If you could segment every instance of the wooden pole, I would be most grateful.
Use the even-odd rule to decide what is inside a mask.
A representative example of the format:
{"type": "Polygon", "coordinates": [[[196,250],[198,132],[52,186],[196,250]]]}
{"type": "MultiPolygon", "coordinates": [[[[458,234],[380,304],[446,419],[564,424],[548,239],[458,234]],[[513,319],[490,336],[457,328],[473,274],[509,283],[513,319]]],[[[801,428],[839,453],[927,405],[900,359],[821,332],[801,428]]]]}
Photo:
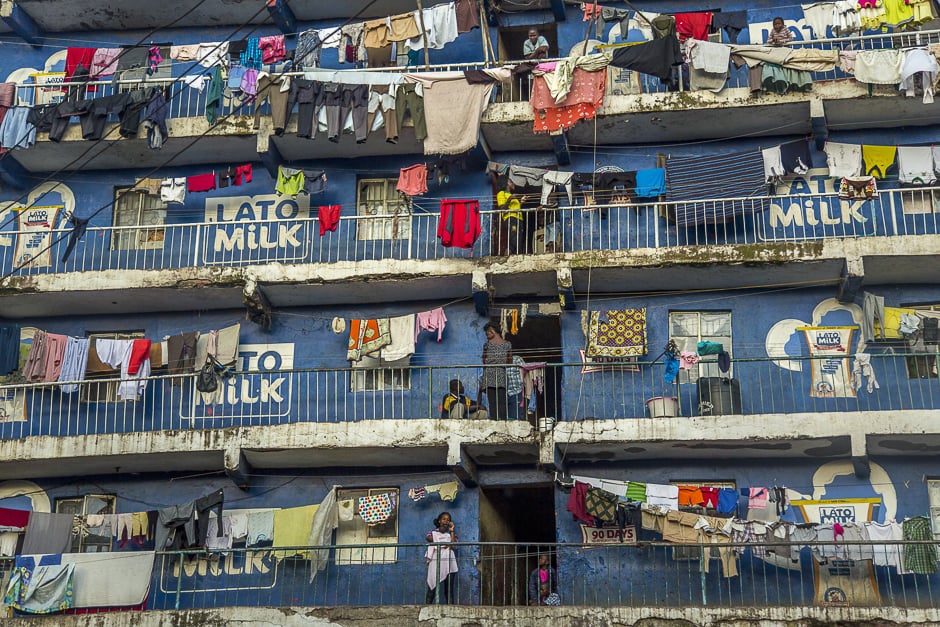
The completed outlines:
{"type": "Polygon", "coordinates": [[[429,56],[428,37],[425,28],[425,23],[423,15],[423,11],[422,0],[416,0],[417,4],[419,21],[419,27],[421,31],[422,37],[424,54],[425,70],[429,70],[429,56]]]}

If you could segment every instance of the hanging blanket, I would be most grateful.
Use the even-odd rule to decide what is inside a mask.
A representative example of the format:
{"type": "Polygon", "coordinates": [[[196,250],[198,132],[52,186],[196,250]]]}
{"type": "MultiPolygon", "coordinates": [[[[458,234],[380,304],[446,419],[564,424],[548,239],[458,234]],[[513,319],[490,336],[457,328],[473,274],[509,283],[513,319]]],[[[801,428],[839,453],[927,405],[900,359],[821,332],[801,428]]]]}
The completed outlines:
{"type": "Polygon", "coordinates": [[[646,317],[646,308],[637,309],[611,310],[606,312],[607,322],[601,322],[601,312],[597,311],[591,312],[586,355],[590,357],[602,356],[610,357],[638,356],[647,354],[646,317]]]}
{"type": "Polygon", "coordinates": [[[373,526],[381,524],[387,521],[391,514],[392,510],[391,500],[388,494],[383,494],[360,497],[358,503],[358,511],[360,516],[368,526],[373,526]]]}
{"type": "Polygon", "coordinates": [[[369,355],[391,343],[390,323],[388,319],[377,319],[367,320],[353,319],[350,324],[350,335],[347,354],[347,360],[354,361],[360,360],[363,355],[369,355]]]}
{"type": "Polygon", "coordinates": [[[427,127],[427,136],[424,141],[424,154],[429,155],[445,154],[449,155],[462,153],[474,148],[479,140],[479,132],[482,115],[488,103],[494,84],[469,84],[462,71],[449,73],[405,74],[406,80],[423,84],[424,113],[427,127]]]}
{"type": "Polygon", "coordinates": [[[556,103],[544,76],[534,77],[530,102],[535,116],[533,129],[536,133],[556,131],[569,128],[582,119],[593,119],[597,111],[603,104],[607,78],[606,68],[596,71],[587,71],[576,67],[574,71],[570,90],[562,102],[556,103]]]}

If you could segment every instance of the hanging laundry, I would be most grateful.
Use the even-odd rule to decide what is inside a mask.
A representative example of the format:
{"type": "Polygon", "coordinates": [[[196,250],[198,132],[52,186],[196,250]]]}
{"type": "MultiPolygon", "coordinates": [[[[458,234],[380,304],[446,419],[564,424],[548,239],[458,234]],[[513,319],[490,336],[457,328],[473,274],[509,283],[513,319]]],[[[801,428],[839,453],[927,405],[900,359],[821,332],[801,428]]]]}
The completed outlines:
{"type": "Polygon", "coordinates": [[[34,557],[25,555],[16,557],[3,602],[9,607],[26,614],[47,614],[64,611],[73,607],[73,564],[56,564],[34,565],[34,557]]]}
{"type": "Polygon", "coordinates": [[[320,236],[324,236],[328,232],[336,232],[340,222],[341,209],[340,205],[319,206],[317,215],[320,236]]]}
{"type": "Polygon", "coordinates": [[[447,322],[447,318],[443,309],[439,307],[429,311],[421,312],[416,315],[415,338],[416,343],[421,331],[424,330],[432,332],[437,331],[437,343],[442,342],[442,335],[447,322]]]}
{"type": "Polygon", "coordinates": [[[588,332],[586,356],[591,357],[599,356],[610,357],[638,356],[647,354],[646,317],[646,308],[636,308],[620,310],[606,310],[607,322],[601,322],[601,311],[590,312],[590,320],[588,332]]]}
{"type": "MultiPolygon", "coordinates": [[[[90,340],[87,338],[78,338],[68,337],[66,347],[62,361],[62,365],[58,380],[61,381],[77,381],[84,380],[87,363],[90,340]]],[[[79,386],[76,384],[59,386],[64,393],[72,393],[79,390],[79,386]]]]}
{"type": "Polygon", "coordinates": [[[165,203],[184,204],[187,184],[186,177],[164,178],[161,183],[160,192],[161,201],[165,203]]]}
{"type": "Polygon", "coordinates": [[[456,0],[454,4],[457,18],[457,27],[458,33],[470,32],[473,28],[480,28],[480,20],[476,0],[456,0]]]}
{"type": "Polygon", "coordinates": [[[678,510],[678,486],[648,483],[646,485],[646,496],[648,504],[662,506],[672,510],[678,510]]]}
{"type": "Polygon", "coordinates": [[[446,247],[472,248],[481,233],[481,225],[479,200],[449,200],[445,199],[441,201],[439,223],[437,233],[442,245],[446,247]]]}
{"type": "Polygon", "coordinates": [[[424,486],[409,489],[408,494],[413,501],[417,502],[427,497],[428,493],[424,486]]]}
{"type": "Polygon", "coordinates": [[[594,118],[598,109],[603,106],[607,72],[603,70],[590,72],[577,68],[573,71],[571,87],[564,99],[558,102],[552,97],[545,76],[534,76],[530,104],[535,114],[533,131],[537,133],[547,133],[572,127],[580,120],[594,118]]]}
{"type": "Polygon", "coordinates": [[[876,379],[871,363],[871,355],[861,352],[856,354],[852,374],[855,389],[860,390],[863,383],[863,378],[866,382],[866,391],[870,394],[881,387],[876,379]]]}
{"type": "MultiPolygon", "coordinates": [[[[424,154],[447,155],[463,153],[477,146],[482,115],[488,105],[494,84],[469,84],[460,73],[450,77],[432,77],[428,74],[416,75],[406,75],[407,79],[421,84],[423,97],[422,107],[423,129],[419,129],[418,119],[414,120],[416,136],[424,141],[424,154]]],[[[399,128],[404,120],[404,111],[397,110],[399,128]]],[[[399,89],[399,97],[402,91],[407,85],[402,85],[399,89]]],[[[397,100],[396,107],[403,106],[397,100]]]]}
{"type": "Polygon", "coordinates": [[[805,174],[809,171],[812,166],[812,160],[808,140],[800,140],[802,141],[790,142],[780,145],[781,155],[781,160],[787,173],[791,173],[800,175],[805,174]]]}
{"type": "Polygon", "coordinates": [[[396,190],[408,196],[415,196],[423,194],[428,191],[427,184],[428,171],[426,165],[422,163],[407,167],[401,168],[396,190]]]}
{"type": "MultiPolygon", "coordinates": [[[[459,31],[458,13],[454,3],[450,2],[436,5],[430,8],[423,9],[421,18],[417,10],[413,14],[417,25],[420,31],[421,24],[420,19],[423,19],[425,32],[424,36],[419,35],[406,41],[404,46],[413,51],[422,50],[427,38],[427,48],[432,49],[442,49],[447,44],[456,41],[459,31]]],[[[477,27],[479,22],[477,17],[477,27]]]]}
{"type": "Polygon", "coordinates": [[[862,152],[861,145],[831,142],[827,141],[825,145],[824,150],[827,156],[827,164],[829,171],[829,176],[834,177],[852,177],[861,175],[862,165],[862,152]]]}
{"type": "Polygon", "coordinates": [[[189,176],[186,180],[188,192],[193,193],[199,193],[211,191],[216,189],[216,177],[215,172],[189,176]]]}
{"type": "Polygon", "coordinates": [[[678,40],[668,37],[643,43],[616,48],[613,54],[609,65],[633,70],[658,77],[663,81],[671,80],[674,66],[682,64],[682,57],[678,40]]]}
{"type": "Polygon", "coordinates": [[[935,57],[926,48],[915,48],[902,51],[901,55],[900,80],[899,90],[903,92],[908,97],[915,97],[918,86],[922,91],[923,95],[922,103],[929,104],[933,103],[934,86],[940,67],[935,57]]]}
{"type": "Polygon", "coordinates": [[[693,90],[709,90],[717,92],[723,90],[728,79],[731,47],[724,44],[688,39],[686,43],[686,49],[690,62],[690,85],[693,90]]]}
{"type": "Polygon", "coordinates": [[[840,199],[847,200],[865,199],[870,200],[876,196],[878,191],[875,177],[869,176],[861,176],[859,177],[846,177],[842,178],[839,189],[838,196],[840,199]]]}
{"type": "Polygon", "coordinates": [[[358,513],[367,526],[374,526],[385,523],[391,515],[392,508],[388,493],[383,494],[359,497],[358,502],[358,513]]]}
{"type": "Polygon", "coordinates": [[[14,372],[19,368],[20,341],[21,326],[17,323],[0,323],[0,376],[8,375],[14,372]]]}
{"type": "Polygon", "coordinates": [[[120,370],[121,381],[117,390],[117,396],[119,400],[138,400],[140,396],[146,389],[151,370],[149,359],[143,359],[140,363],[136,373],[132,376],[129,370],[134,350],[134,340],[95,339],[95,349],[98,359],[103,363],[120,370]]]}
{"type": "Polygon", "coordinates": [[[211,125],[215,125],[222,107],[224,84],[222,78],[222,72],[220,66],[214,66],[211,73],[207,96],[205,115],[207,122],[211,125]]]}
{"type": "Polygon", "coordinates": [[[285,59],[287,55],[285,44],[285,36],[282,34],[279,35],[260,37],[258,46],[262,54],[262,62],[266,64],[276,63],[285,59]]]}
{"type": "Polygon", "coordinates": [[[870,84],[882,84],[895,85],[901,82],[900,70],[902,59],[897,49],[876,49],[874,50],[861,50],[857,52],[855,64],[855,77],[857,81],[870,84]]]}
{"type": "Polygon", "coordinates": [[[389,324],[390,342],[381,348],[378,355],[385,362],[397,361],[411,356],[415,351],[415,339],[412,332],[416,325],[416,314],[393,317],[388,319],[389,324]]]}
{"type": "Polygon", "coordinates": [[[635,194],[639,197],[656,197],[666,193],[666,174],[664,168],[653,168],[651,169],[644,169],[636,171],[636,186],[634,190],[635,194]]]}
{"type": "Polygon", "coordinates": [[[868,176],[874,177],[878,179],[882,179],[886,178],[888,169],[894,165],[897,152],[897,146],[884,146],[862,145],[862,154],[865,165],[864,173],[868,176]]]}
{"type": "Polygon", "coordinates": [[[117,62],[121,52],[121,48],[98,48],[95,51],[91,61],[89,76],[92,80],[95,80],[114,75],[117,70],[117,62]]]}
{"type": "Polygon", "coordinates": [[[305,182],[305,176],[302,169],[292,168],[284,166],[279,166],[275,188],[275,192],[278,196],[283,195],[289,195],[294,198],[303,190],[305,182]]]}
{"type": "Polygon", "coordinates": [[[720,11],[712,14],[712,26],[716,32],[723,30],[727,34],[728,40],[732,44],[736,43],[741,31],[748,29],[747,11],[742,10],[740,11],[720,11]]]}
{"type": "MultiPolygon", "coordinates": [[[[934,574],[938,570],[936,545],[931,543],[924,544],[910,544],[904,546],[904,568],[918,574],[934,574]]],[[[922,516],[918,516],[903,521],[902,526],[903,539],[914,541],[928,541],[934,539],[929,519],[922,516]]]]}
{"type": "Polygon", "coordinates": [[[899,182],[903,183],[925,185],[931,185],[937,182],[934,166],[932,149],[928,146],[919,147],[909,146],[899,146],[897,150],[898,174],[899,182]]]}
{"type": "Polygon", "coordinates": [[[707,41],[708,37],[709,28],[712,22],[712,12],[699,12],[697,13],[677,13],[674,15],[676,27],[676,31],[679,37],[680,41],[690,38],[707,41]]]}
{"type": "MultiPolygon", "coordinates": [[[[315,505],[304,506],[277,510],[273,511],[273,548],[283,548],[275,553],[276,559],[284,559],[289,557],[298,556],[308,560],[311,552],[299,549],[293,550],[282,550],[288,547],[299,547],[308,546],[310,533],[314,516],[320,505],[315,505]]],[[[251,540],[251,531],[248,536],[251,540]]]]}
{"type": "Polygon", "coordinates": [[[785,176],[786,170],[783,165],[781,147],[775,145],[774,147],[763,149],[761,151],[764,167],[765,178],[767,183],[777,183],[785,176]]]}
{"type": "Polygon", "coordinates": [[[425,490],[429,493],[438,493],[442,501],[452,502],[456,498],[458,491],[458,483],[455,481],[438,484],[430,484],[425,486],[425,490]]]}
{"type": "MultiPolygon", "coordinates": [[[[667,201],[698,200],[704,198],[723,198],[745,196],[765,196],[767,191],[763,154],[755,149],[740,152],[707,155],[707,159],[697,156],[667,159],[666,165],[667,201]]],[[[699,203],[685,202],[676,204],[675,222],[677,226],[690,226],[725,222],[740,214],[753,212],[753,202],[699,203]]]]}
{"type": "Polygon", "coordinates": [[[363,355],[369,355],[387,345],[391,342],[389,320],[385,319],[354,319],[350,321],[350,334],[346,359],[350,361],[359,361],[363,355]]]}

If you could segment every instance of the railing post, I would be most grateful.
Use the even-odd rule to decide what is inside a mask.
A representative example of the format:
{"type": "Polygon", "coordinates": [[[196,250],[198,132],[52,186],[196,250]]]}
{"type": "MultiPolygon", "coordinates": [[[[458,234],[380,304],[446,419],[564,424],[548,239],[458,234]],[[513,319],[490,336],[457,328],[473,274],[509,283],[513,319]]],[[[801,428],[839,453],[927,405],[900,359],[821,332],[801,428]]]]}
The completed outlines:
{"type": "Polygon", "coordinates": [[[182,554],[179,554],[176,556],[179,562],[179,568],[178,573],[174,607],[176,610],[180,610],[181,590],[182,585],[183,565],[183,558],[182,554]]]}

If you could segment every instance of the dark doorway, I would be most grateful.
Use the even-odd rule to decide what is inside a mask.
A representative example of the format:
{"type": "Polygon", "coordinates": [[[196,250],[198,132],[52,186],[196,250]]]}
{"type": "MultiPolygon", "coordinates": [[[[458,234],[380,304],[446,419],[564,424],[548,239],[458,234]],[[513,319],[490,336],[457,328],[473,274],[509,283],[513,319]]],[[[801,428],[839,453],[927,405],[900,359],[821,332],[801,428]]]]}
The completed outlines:
{"type": "Polygon", "coordinates": [[[527,38],[529,30],[534,28],[546,39],[549,45],[548,56],[553,59],[558,57],[558,46],[557,23],[551,22],[549,23],[507,27],[500,27],[498,33],[498,51],[499,59],[504,61],[513,60],[520,60],[524,58],[523,45],[527,38]]]}
{"type": "MultiPolygon", "coordinates": [[[[548,364],[557,364],[562,362],[562,350],[560,316],[529,314],[526,318],[524,324],[520,325],[516,334],[511,334],[511,329],[507,330],[504,338],[512,343],[513,355],[521,357],[525,362],[544,362],[548,364]]],[[[549,417],[560,419],[562,374],[559,367],[546,367],[543,393],[533,392],[537,406],[534,413],[528,411],[529,402],[525,402],[525,406],[520,408],[518,417],[528,419],[533,426],[538,427],[538,418],[549,417]]],[[[491,321],[499,328],[501,324],[499,318],[491,321]]],[[[504,307],[505,310],[520,309],[517,307],[504,307]]],[[[529,310],[537,308],[534,304],[529,310]]]]}
{"type": "Polygon", "coordinates": [[[498,545],[482,545],[480,554],[481,605],[526,605],[528,601],[528,575],[537,567],[538,553],[549,549],[548,545],[555,542],[554,487],[550,484],[542,486],[531,486],[488,488],[480,488],[480,542],[513,543],[498,545]]]}

